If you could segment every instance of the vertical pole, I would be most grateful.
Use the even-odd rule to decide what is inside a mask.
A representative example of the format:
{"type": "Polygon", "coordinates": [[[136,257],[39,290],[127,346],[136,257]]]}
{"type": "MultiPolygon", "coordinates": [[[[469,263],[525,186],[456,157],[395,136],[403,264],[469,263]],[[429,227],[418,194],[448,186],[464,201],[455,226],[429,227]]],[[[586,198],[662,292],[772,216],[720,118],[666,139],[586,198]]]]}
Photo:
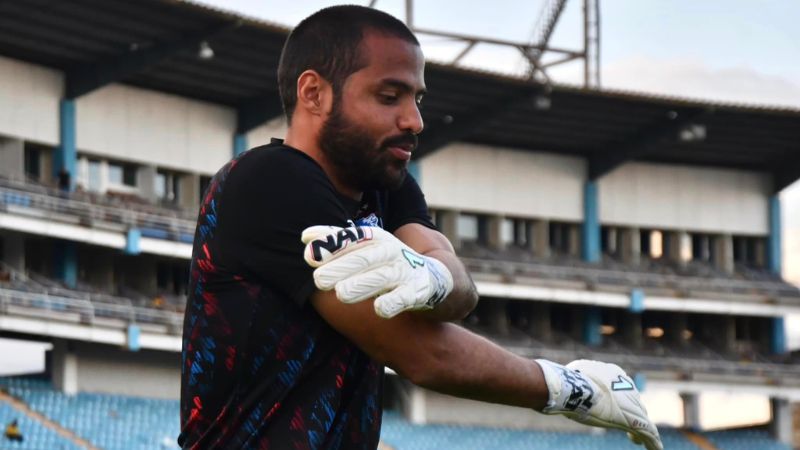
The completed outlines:
{"type": "Polygon", "coordinates": [[[247,150],[247,136],[245,133],[237,132],[233,138],[233,158],[237,157],[243,153],[247,150]]]}
{"type": "Polygon", "coordinates": [[[598,202],[597,183],[594,181],[586,181],[584,187],[584,220],[582,226],[582,256],[584,261],[589,262],[598,262],[600,259],[600,232],[598,208],[598,202]]]}
{"type": "Polygon", "coordinates": [[[777,275],[781,275],[781,261],[782,257],[781,240],[781,205],[778,193],[769,198],[769,224],[768,251],[768,270],[777,275]]]}
{"type": "Polygon", "coordinates": [[[69,175],[70,183],[67,190],[73,191],[75,184],[77,162],[76,151],[76,114],[75,101],[72,99],[62,99],[60,103],[60,115],[59,119],[60,129],[60,145],[56,150],[54,156],[53,175],[57,180],[62,169],[66,171],[69,175]]]}

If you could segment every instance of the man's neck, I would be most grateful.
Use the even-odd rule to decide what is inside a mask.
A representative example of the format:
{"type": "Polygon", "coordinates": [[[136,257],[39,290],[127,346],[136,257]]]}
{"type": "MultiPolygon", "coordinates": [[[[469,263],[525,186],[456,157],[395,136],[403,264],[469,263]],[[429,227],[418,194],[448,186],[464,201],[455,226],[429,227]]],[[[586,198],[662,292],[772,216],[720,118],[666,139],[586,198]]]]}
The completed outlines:
{"type": "Polygon", "coordinates": [[[333,185],[337,192],[344,196],[360,202],[363,192],[342,182],[340,177],[335,170],[333,164],[328,160],[318,144],[317,134],[299,132],[295,130],[290,126],[287,132],[284,140],[284,144],[305,153],[319,164],[333,185]]]}

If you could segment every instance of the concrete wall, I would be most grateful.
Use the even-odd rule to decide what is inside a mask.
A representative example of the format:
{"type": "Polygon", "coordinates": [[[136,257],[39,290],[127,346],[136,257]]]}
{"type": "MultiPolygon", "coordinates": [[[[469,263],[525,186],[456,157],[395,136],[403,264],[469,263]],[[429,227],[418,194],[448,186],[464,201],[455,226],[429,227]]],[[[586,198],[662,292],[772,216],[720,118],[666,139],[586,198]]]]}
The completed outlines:
{"type": "Polygon", "coordinates": [[[420,167],[423,188],[430,207],[462,210],[466,212],[495,213],[520,217],[536,217],[572,221],[582,221],[583,186],[586,170],[586,162],[579,158],[536,152],[527,152],[463,143],[454,143],[421,160],[420,167]]]}
{"type": "Polygon", "coordinates": [[[140,396],[169,399],[178,399],[180,395],[180,353],[146,350],[131,352],[112,346],[79,342],[73,342],[71,346],[77,359],[77,375],[78,391],[140,396]]]}
{"type": "Polygon", "coordinates": [[[58,71],[0,56],[0,134],[51,145],[56,145],[59,140],[59,103],[63,90],[63,75],[58,71]]]}
{"type": "Polygon", "coordinates": [[[236,115],[233,109],[200,101],[129,86],[115,84],[100,89],[78,99],[76,107],[77,127],[77,147],[81,152],[128,161],[144,163],[155,163],[161,167],[210,175],[214,173],[231,158],[233,134],[235,130],[236,115]]]}
{"type": "Polygon", "coordinates": [[[706,232],[763,235],[768,234],[768,201],[771,183],[769,176],[765,174],[735,170],[641,163],[628,163],[599,179],[599,210],[601,223],[706,232]]]}
{"type": "Polygon", "coordinates": [[[271,138],[285,138],[287,127],[285,119],[282,115],[254,129],[247,134],[248,145],[248,149],[267,144],[270,142],[271,138]]]}

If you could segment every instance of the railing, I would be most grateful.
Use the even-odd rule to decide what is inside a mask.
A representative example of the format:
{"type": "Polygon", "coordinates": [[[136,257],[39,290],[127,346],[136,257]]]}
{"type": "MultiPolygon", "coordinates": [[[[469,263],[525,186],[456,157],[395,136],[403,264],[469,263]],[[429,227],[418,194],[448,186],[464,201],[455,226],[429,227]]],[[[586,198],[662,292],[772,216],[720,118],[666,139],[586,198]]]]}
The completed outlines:
{"type": "Polygon", "coordinates": [[[29,213],[41,218],[41,212],[47,213],[48,219],[65,222],[72,222],[84,225],[102,227],[103,223],[121,225],[127,228],[135,227],[143,230],[143,235],[147,236],[146,230],[156,230],[152,237],[172,239],[190,243],[194,233],[195,223],[194,218],[189,218],[187,214],[166,209],[148,208],[144,205],[113,205],[93,202],[82,199],[77,199],[78,195],[53,190],[43,187],[0,178],[0,211],[9,210],[22,214],[29,213]],[[151,211],[141,211],[140,208],[145,208],[151,211]]]}
{"type": "Polygon", "coordinates": [[[613,284],[634,287],[649,287],[675,289],[687,294],[691,291],[717,291],[749,295],[795,297],[800,299],[800,290],[782,281],[776,280],[745,280],[734,278],[709,277],[656,273],[634,270],[622,270],[614,268],[586,267],[578,264],[566,265],[529,261],[511,261],[491,258],[469,257],[461,257],[465,264],[472,271],[496,273],[512,276],[538,274],[546,278],[580,281],[593,284],[613,284]]]}
{"type": "Polygon", "coordinates": [[[100,294],[84,294],[77,292],[61,291],[72,294],[71,296],[57,295],[47,292],[32,292],[15,289],[0,288],[0,313],[8,315],[14,314],[25,315],[44,316],[50,320],[64,321],[91,325],[95,325],[98,319],[117,319],[126,324],[140,324],[163,325],[167,327],[166,331],[170,333],[178,333],[182,324],[183,317],[182,313],[151,308],[133,306],[128,299],[100,294]]]}

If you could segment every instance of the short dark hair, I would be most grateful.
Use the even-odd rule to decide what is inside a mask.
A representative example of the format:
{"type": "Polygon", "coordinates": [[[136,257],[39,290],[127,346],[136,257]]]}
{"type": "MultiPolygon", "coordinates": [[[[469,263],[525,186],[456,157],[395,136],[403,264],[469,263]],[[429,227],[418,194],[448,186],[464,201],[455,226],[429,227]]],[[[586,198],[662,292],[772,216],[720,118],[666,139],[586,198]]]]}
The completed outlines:
{"type": "Polygon", "coordinates": [[[364,67],[366,63],[360,52],[360,44],[367,29],[389,34],[400,38],[419,46],[418,40],[403,22],[388,14],[372,8],[354,5],[340,5],[322,9],[300,22],[289,35],[283,47],[278,68],[278,84],[285,115],[290,123],[297,101],[297,79],[306,70],[315,70],[332,85],[335,95],[339,95],[341,88],[348,76],[364,67]]]}

